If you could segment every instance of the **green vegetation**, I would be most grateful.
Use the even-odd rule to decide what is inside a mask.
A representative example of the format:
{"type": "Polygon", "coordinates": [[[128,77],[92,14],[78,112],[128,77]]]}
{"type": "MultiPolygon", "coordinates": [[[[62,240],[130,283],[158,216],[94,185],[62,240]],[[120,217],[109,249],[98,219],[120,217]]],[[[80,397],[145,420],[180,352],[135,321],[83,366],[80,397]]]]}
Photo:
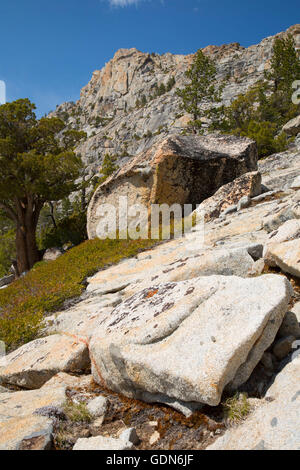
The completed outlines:
{"type": "Polygon", "coordinates": [[[243,393],[237,393],[232,397],[227,399],[223,405],[225,413],[225,418],[229,424],[235,424],[245,419],[249,415],[251,408],[247,395],[243,393]]]}
{"type": "Polygon", "coordinates": [[[87,408],[87,405],[84,403],[75,403],[71,400],[68,400],[64,405],[63,409],[67,419],[75,423],[88,423],[92,421],[92,417],[87,408]]]}
{"type": "MultiPolygon", "coordinates": [[[[110,176],[116,171],[119,169],[119,166],[115,163],[118,157],[115,155],[106,154],[104,157],[100,171],[102,173],[102,177],[93,179],[94,191],[110,176]]],[[[128,153],[125,149],[122,156],[124,156],[128,155],[128,153]]]]}
{"type": "Polygon", "coordinates": [[[59,213],[59,217],[55,225],[48,225],[41,227],[38,231],[38,235],[37,237],[39,250],[43,250],[54,247],[62,247],[65,245],[73,246],[74,245],[78,245],[87,239],[86,222],[86,212],[79,209],[68,215],[63,216],[63,215],[59,213]]]}
{"type": "Polygon", "coordinates": [[[0,207],[6,216],[14,223],[16,231],[16,250],[18,274],[28,271],[41,259],[36,242],[36,231],[40,213],[44,205],[48,201],[60,200],[78,188],[74,181],[80,176],[81,161],[74,151],[76,144],[85,137],[84,133],[71,130],[64,131],[65,125],[63,121],[57,118],[43,118],[37,120],[34,112],[35,106],[27,99],[22,99],[0,106],[0,161],[1,165],[0,182],[0,207]],[[57,133],[62,133],[60,139],[57,133]]]}
{"type": "Polygon", "coordinates": [[[280,152],[287,149],[289,141],[284,133],[280,133],[282,126],[300,112],[300,106],[292,103],[292,97],[293,91],[292,84],[295,80],[300,78],[300,61],[292,37],[288,36],[287,38],[275,38],[270,71],[265,74],[265,79],[250,88],[247,93],[240,95],[227,107],[220,107],[215,110],[214,120],[211,126],[211,130],[220,130],[225,133],[249,137],[257,142],[259,157],[265,157],[273,153],[280,152]]]}
{"type": "Polygon", "coordinates": [[[154,240],[97,240],[87,241],[69,251],[54,261],[38,263],[26,276],[20,278],[7,288],[0,291],[0,340],[4,341],[10,350],[34,339],[38,334],[41,322],[45,314],[53,312],[62,307],[64,301],[80,295],[85,287],[84,282],[87,277],[108,266],[119,262],[123,259],[131,257],[155,244],[154,240]]]}
{"type": "Polygon", "coordinates": [[[216,69],[214,62],[208,57],[203,54],[202,50],[198,50],[196,54],[193,62],[190,68],[185,74],[188,80],[188,84],[182,89],[177,89],[177,95],[182,99],[181,109],[193,116],[190,127],[193,133],[197,133],[202,132],[202,128],[203,124],[201,118],[210,115],[215,110],[207,111],[203,110],[202,106],[204,102],[219,102],[222,90],[223,90],[223,85],[218,88],[215,87],[216,69]]]}
{"type": "Polygon", "coordinates": [[[176,81],[174,76],[172,76],[168,81],[166,85],[162,83],[158,85],[157,82],[154,86],[154,92],[148,97],[148,101],[146,95],[141,95],[141,97],[136,100],[136,108],[142,108],[146,106],[149,99],[149,101],[151,101],[159,97],[172,90],[172,89],[175,85],[176,81]]]}

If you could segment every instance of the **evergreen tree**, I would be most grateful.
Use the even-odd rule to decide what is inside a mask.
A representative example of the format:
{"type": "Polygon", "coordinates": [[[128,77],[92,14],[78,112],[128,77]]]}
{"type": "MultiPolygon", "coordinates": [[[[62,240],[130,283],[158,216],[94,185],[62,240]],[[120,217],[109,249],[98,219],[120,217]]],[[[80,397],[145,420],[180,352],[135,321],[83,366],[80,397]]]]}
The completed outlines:
{"type": "Polygon", "coordinates": [[[46,202],[60,200],[78,188],[74,181],[80,176],[81,160],[74,152],[76,144],[85,137],[85,133],[70,130],[64,131],[65,123],[57,118],[43,118],[37,120],[34,111],[35,105],[27,99],[22,99],[0,106],[0,161],[1,165],[0,182],[0,207],[8,218],[12,220],[16,229],[16,242],[17,264],[19,274],[32,268],[35,263],[41,259],[36,242],[36,230],[41,210],[46,202]]]}
{"type": "Polygon", "coordinates": [[[219,101],[220,97],[221,87],[217,90],[214,84],[216,76],[216,68],[214,62],[209,57],[205,56],[200,49],[196,54],[193,62],[190,68],[185,74],[188,80],[188,84],[182,89],[177,89],[177,94],[182,100],[181,108],[193,116],[193,120],[191,121],[190,125],[194,133],[201,130],[202,125],[201,118],[208,114],[200,107],[204,102],[219,101]]]}
{"type": "Polygon", "coordinates": [[[265,74],[266,79],[273,81],[274,93],[280,90],[292,95],[292,84],[296,79],[300,79],[300,68],[299,53],[296,51],[293,36],[289,35],[285,38],[276,38],[273,47],[273,52],[271,60],[271,70],[265,74]]]}

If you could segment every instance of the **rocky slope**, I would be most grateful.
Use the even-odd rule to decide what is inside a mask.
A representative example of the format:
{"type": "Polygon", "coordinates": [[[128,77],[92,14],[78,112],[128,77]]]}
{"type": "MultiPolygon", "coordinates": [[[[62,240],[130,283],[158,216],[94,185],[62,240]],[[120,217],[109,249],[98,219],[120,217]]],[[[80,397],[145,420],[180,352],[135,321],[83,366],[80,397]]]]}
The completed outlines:
{"type": "MultiPolygon", "coordinates": [[[[119,166],[123,166],[130,158],[152,146],[157,139],[172,133],[179,133],[184,130],[190,118],[180,110],[179,100],[175,93],[177,88],[183,87],[185,80],[184,73],[191,63],[193,56],[174,55],[169,53],[163,55],[143,53],[135,49],[120,49],[103,69],[95,71],[89,83],[82,89],[80,99],[75,103],[65,103],[57,107],[53,114],[62,117],[68,124],[85,130],[90,138],[79,148],[87,169],[88,176],[98,175],[104,155],[108,153],[117,157],[119,166]],[[139,108],[138,104],[144,100],[144,106],[139,108]],[[163,83],[167,92],[160,88],[163,83]]],[[[240,93],[244,93],[249,87],[263,77],[264,71],[269,68],[274,37],[266,38],[256,45],[245,48],[236,43],[219,46],[208,46],[203,50],[216,61],[218,83],[225,79],[227,83],[223,95],[223,101],[227,104],[240,93]]],[[[291,33],[300,48],[300,25],[294,25],[282,34],[291,33]]]]}
{"type": "Polygon", "coordinates": [[[261,195],[251,195],[251,179],[256,172],[248,173],[223,187],[199,207],[209,207],[210,217],[206,224],[203,238],[203,223],[198,224],[182,238],[167,242],[100,272],[88,280],[87,290],[74,306],[45,319],[43,337],[26,345],[1,360],[0,369],[0,449],[44,449],[48,448],[81,449],[295,449],[299,448],[299,393],[300,287],[300,194],[298,178],[300,171],[300,149],[295,147],[287,152],[274,156],[258,164],[264,186],[261,195]],[[240,412],[236,401],[232,412],[240,417],[233,428],[226,412],[226,399],[237,392],[247,392],[248,396],[240,412]],[[220,193],[233,203],[242,186],[245,192],[241,201],[226,208],[220,206],[220,193]]]}

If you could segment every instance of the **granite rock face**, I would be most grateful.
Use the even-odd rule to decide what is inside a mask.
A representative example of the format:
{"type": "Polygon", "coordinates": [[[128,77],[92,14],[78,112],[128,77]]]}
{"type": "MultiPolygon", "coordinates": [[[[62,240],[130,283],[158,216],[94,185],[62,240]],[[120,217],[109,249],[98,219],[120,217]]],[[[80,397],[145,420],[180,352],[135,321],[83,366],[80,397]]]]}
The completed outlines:
{"type": "Polygon", "coordinates": [[[48,388],[31,391],[22,391],[11,393],[2,393],[0,396],[0,450],[44,450],[51,447],[52,440],[53,424],[51,419],[35,414],[40,408],[49,407],[61,407],[66,399],[66,387],[58,387],[54,388],[48,388]]]}
{"type": "Polygon", "coordinates": [[[282,130],[287,134],[291,136],[295,136],[300,133],[300,115],[299,115],[284,125],[282,130]]]}
{"type": "MultiPolygon", "coordinates": [[[[168,53],[162,55],[143,53],[134,48],[118,50],[112,59],[101,69],[94,72],[90,81],[81,91],[80,99],[75,103],[63,103],[51,114],[61,117],[69,125],[80,128],[87,132],[89,138],[78,149],[84,160],[88,176],[101,175],[101,166],[105,154],[116,155],[117,164],[121,167],[135,156],[153,146],[157,141],[171,133],[180,133],[185,130],[191,117],[180,110],[180,100],[176,93],[176,89],[185,86],[185,71],[189,68],[194,56],[175,55],[168,53]],[[166,88],[166,92],[158,96],[157,91],[163,84],[166,88]],[[168,86],[172,79],[174,85],[168,86]]],[[[217,63],[217,81],[219,85],[225,78],[227,83],[223,93],[222,102],[227,105],[240,94],[244,94],[251,86],[264,77],[264,71],[269,70],[274,38],[290,32],[299,48],[300,44],[300,25],[295,25],[278,35],[265,38],[258,44],[245,48],[237,43],[233,43],[220,46],[208,46],[202,50],[217,63]]]]}
{"type": "Polygon", "coordinates": [[[268,391],[266,397],[266,402],[253,412],[253,414],[247,419],[245,423],[228,431],[211,446],[206,450],[299,450],[300,434],[300,390],[299,386],[300,372],[300,356],[298,356],[281,371],[277,376],[275,381],[268,391]]]}
{"type": "Polygon", "coordinates": [[[288,241],[283,243],[273,244],[269,246],[268,251],[268,257],[271,265],[276,265],[281,268],[282,271],[290,274],[300,279],[300,237],[299,239],[288,241]]]}
{"type": "Polygon", "coordinates": [[[238,203],[243,197],[252,198],[261,195],[261,174],[257,171],[246,173],[229,183],[224,185],[209,198],[202,202],[197,208],[196,212],[204,211],[206,220],[211,220],[219,217],[222,212],[238,203]]]}
{"type": "Polygon", "coordinates": [[[256,144],[249,139],[230,136],[217,135],[201,136],[185,136],[173,135],[155,145],[148,151],[140,154],[104,182],[95,192],[88,208],[88,232],[89,238],[95,238],[97,234],[97,228],[103,219],[98,213],[99,207],[107,203],[118,209],[120,197],[127,197],[128,207],[141,204],[148,208],[153,204],[181,204],[179,205],[190,204],[195,208],[201,202],[214,194],[221,186],[234,180],[241,175],[250,171],[257,169],[257,151],[256,144]]]}
{"type": "Polygon", "coordinates": [[[186,402],[204,403],[214,406],[219,404],[225,386],[237,387],[246,381],[266,350],[272,343],[286,313],[291,294],[291,287],[288,281],[281,276],[267,275],[252,279],[245,279],[234,277],[210,276],[182,282],[154,285],[127,299],[100,323],[90,343],[92,370],[95,380],[124,395],[148,401],[162,401],[163,396],[186,402]]]}
{"type": "Polygon", "coordinates": [[[23,346],[6,356],[4,366],[0,368],[0,380],[4,383],[16,385],[24,388],[33,389],[39,388],[59,372],[73,372],[85,370],[89,367],[90,362],[87,345],[75,338],[57,334],[48,337],[35,340],[23,346]]]}

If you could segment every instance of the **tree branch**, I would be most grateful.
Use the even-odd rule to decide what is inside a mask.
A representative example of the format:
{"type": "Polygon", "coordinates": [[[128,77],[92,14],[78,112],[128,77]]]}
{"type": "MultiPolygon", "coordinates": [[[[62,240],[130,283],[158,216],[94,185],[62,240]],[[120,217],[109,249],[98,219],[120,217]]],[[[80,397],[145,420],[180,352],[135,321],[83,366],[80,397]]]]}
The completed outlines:
{"type": "Polygon", "coordinates": [[[1,201],[0,202],[0,208],[2,208],[5,212],[8,217],[14,221],[17,222],[17,216],[13,209],[9,206],[1,201]]]}

